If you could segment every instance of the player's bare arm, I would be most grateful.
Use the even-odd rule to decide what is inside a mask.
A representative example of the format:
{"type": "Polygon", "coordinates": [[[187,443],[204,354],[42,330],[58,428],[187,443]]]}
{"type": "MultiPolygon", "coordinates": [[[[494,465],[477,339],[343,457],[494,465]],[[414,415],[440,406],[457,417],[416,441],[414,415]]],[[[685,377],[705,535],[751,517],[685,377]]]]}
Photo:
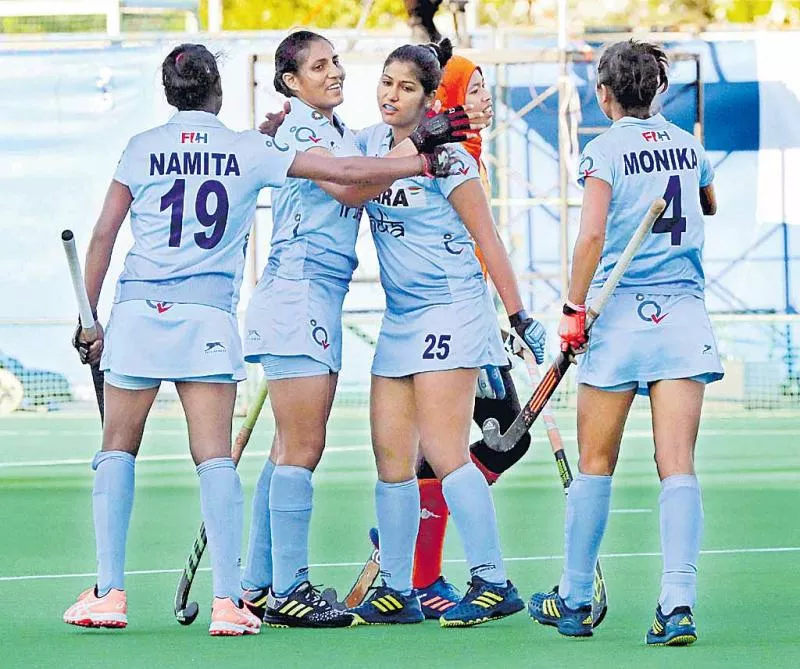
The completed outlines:
{"type": "Polygon", "coordinates": [[[611,195],[611,187],[606,181],[593,177],[587,177],[586,181],[581,214],[580,226],[573,253],[572,265],[568,296],[569,301],[576,305],[584,305],[587,293],[601,256],[605,238],[606,224],[611,195]]]}
{"type": "Polygon", "coordinates": [[[505,248],[495,226],[484,190],[478,179],[472,179],[455,188],[448,198],[462,220],[465,226],[481,250],[489,273],[509,316],[523,310],[523,305],[515,275],[505,248]]]}
{"type": "Polygon", "coordinates": [[[704,187],[701,187],[699,193],[702,212],[704,215],[711,216],[715,215],[717,210],[717,203],[715,190],[713,184],[710,184],[704,187]]]}

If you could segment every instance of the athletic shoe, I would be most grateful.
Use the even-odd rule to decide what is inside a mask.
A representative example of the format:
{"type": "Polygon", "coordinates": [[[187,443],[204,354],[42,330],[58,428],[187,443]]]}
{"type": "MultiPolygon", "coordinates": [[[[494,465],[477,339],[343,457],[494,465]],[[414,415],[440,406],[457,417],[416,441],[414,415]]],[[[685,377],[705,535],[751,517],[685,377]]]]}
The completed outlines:
{"type": "Polygon", "coordinates": [[[75,603],[67,609],[63,616],[63,622],[83,627],[96,628],[125,628],[127,624],[127,607],[125,590],[111,589],[103,597],[98,597],[96,585],[81,593],[75,603]]]}
{"type": "Polygon", "coordinates": [[[427,587],[417,589],[416,593],[419,597],[423,613],[426,619],[438,619],[447,611],[458,604],[462,597],[458,589],[441,576],[427,587]]]}
{"type": "Polygon", "coordinates": [[[358,606],[350,610],[354,617],[356,625],[411,624],[423,622],[425,618],[418,598],[415,592],[407,596],[389,587],[384,582],[379,586],[374,588],[371,597],[358,606]]]}
{"type": "Polygon", "coordinates": [[[468,591],[456,606],[451,608],[440,617],[440,626],[445,627],[460,627],[477,625],[514,614],[524,608],[524,603],[520,597],[515,586],[508,580],[504,586],[493,584],[477,576],[473,576],[470,582],[468,591]]]}
{"type": "Polygon", "coordinates": [[[697,639],[697,635],[691,608],[684,606],[677,607],[668,615],[663,614],[659,604],[656,609],[654,621],[646,636],[646,644],[653,646],[683,646],[693,644],[697,639]]]}
{"type": "Polygon", "coordinates": [[[259,620],[263,621],[269,592],[269,586],[259,589],[247,589],[243,591],[242,598],[242,602],[252,614],[256,616],[259,620]]]}
{"type": "Polygon", "coordinates": [[[562,597],[558,593],[558,585],[550,593],[535,593],[531,598],[528,604],[528,613],[533,620],[543,625],[556,627],[562,635],[574,637],[588,637],[593,635],[591,604],[574,609],[569,608],[562,597]]]}
{"type": "Polygon", "coordinates": [[[208,632],[212,636],[238,636],[256,634],[260,632],[261,620],[255,615],[240,601],[238,605],[229,598],[214,597],[212,608],[211,621],[208,632]]]}
{"type": "Polygon", "coordinates": [[[348,612],[339,610],[331,605],[310,582],[304,581],[285,596],[277,597],[271,590],[268,596],[264,622],[270,627],[286,628],[291,627],[324,628],[347,627],[354,624],[354,617],[348,612]]]}

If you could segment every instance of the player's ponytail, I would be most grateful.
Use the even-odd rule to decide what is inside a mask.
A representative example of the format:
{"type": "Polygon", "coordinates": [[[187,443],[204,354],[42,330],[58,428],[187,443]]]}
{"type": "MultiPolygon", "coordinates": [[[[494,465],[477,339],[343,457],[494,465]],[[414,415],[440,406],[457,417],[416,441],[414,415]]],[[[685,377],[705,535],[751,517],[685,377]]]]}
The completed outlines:
{"type": "Polygon", "coordinates": [[[452,42],[446,38],[440,42],[423,45],[404,45],[391,52],[384,63],[384,69],[393,62],[401,62],[408,63],[413,65],[418,79],[426,96],[435,93],[440,83],[443,69],[452,56],[453,52],[452,42]]]}
{"type": "Polygon", "coordinates": [[[289,73],[297,73],[307,58],[307,49],[311,43],[318,40],[326,42],[333,46],[324,36],[305,30],[301,30],[292,33],[282,40],[276,50],[274,58],[275,66],[275,73],[273,83],[276,91],[286,97],[293,97],[294,93],[286,84],[283,79],[283,75],[289,73]]]}
{"type": "Polygon", "coordinates": [[[606,49],[601,57],[598,67],[597,86],[607,85],[624,111],[637,115],[649,112],[653,100],[658,93],[665,91],[668,86],[668,57],[662,49],[654,44],[630,40],[613,44],[606,49]]]}
{"type": "Polygon", "coordinates": [[[168,103],[181,111],[202,109],[220,81],[216,58],[205,46],[198,44],[181,44],[173,49],[164,60],[162,66],[162,81],[168,103]]]}

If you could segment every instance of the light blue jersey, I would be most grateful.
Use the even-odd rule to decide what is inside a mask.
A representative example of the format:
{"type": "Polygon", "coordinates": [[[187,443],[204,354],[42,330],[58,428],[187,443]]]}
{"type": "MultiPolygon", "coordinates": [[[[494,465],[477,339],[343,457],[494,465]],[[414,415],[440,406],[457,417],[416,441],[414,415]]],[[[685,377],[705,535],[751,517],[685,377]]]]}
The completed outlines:
{"type": "MultiPolygon", "coordinates": [[[[355,251],[361,208],[346,207],[333,198],[312,181],[292,178],[281,188],[274,191],[272,196],[273,218],[273,230],[270,256],[264,273],[290,280],[321,279],[338,282],[347,287],[357,264],[355,251]]],[[[362,156],[353,134],[336,115],[333,122],[295,97],[291,99],[291,110],[276,134],[273,145],[281,151],[305,151],[318,146],[339,157],[362,156]]]]}
{"type": "Polygon", "coordinates": [[[113,179],[129,188],[133,196],[130,214],[134,245],[127,255],[117,288],[115,302],[138,300],[205,305],[235,313],[243,270],[248,233],[255,212],[257,196],[262,188],[283,185],[295,154],[293,150],[278,150],[256,131],[235,132],[229,129],[213,114],[201,111],[180,111],[165,124],[132,137],[121,158],[113,179]]]}
{"type": "MultiPolygon", "coordinates": [[[[396,315],[435,304],[447,304],[479,297],[486,291],[486,286],[470,235],[448,199],[453,190],[467,181],[479,178],[478,168],[473,158],[459,145],[449,145],[457,153],[460,165],[458,174],[445,178],[432,179],[421,177],[400,179],[381,195],[365,203],[380,265],[380,279],[386,294],[387,308],[396,315]]],[[[384,156],[391,150],[391,127],[382,123],[361,131],[358,136],[360,146],[368,156],[384,156]]]]}
{"type": "Polygon", "coordinates": [[[605,242],[600,263],[592,282],[592,289],[600,288],[653,201],[662,196],[668,207],[634,258],[617,288],[616,293],[650,292],[666,295],[691,294],[703,297],[704,273],[702,266],[702,253],[704,241],[704,222],[699,199],[699,189],[712,183],[714,172],[702,146],[692,135],[665,120],[662,115],[658,114],[646,120],[624,117],[616,121],[611,128],[587,144],[581,156],[578,181],[583,186],[587,176],[598,178],[612,185],[612,197],[609,209],[605,242]]]}
{"type": "MultiPolygon", "coordinates": [[[[410,178],[398,180],[387,190],[366,205],[380,266],[381,282],[385,292],[387,308],[382,323],[372,367],[373,375],[398,378],[424,372],[507,364],[495,313],[472,241],[463,223],[447,197],[460,185],[479,177],[478,168],[472,157],[459,145],[450,145],[460,160],[458,174],[445,178],[410,178]]],[[[368,156],[382,156],[390,152],[392,136],[390,126],[380,123],[359,133],[359,142],[368,156]]]]}

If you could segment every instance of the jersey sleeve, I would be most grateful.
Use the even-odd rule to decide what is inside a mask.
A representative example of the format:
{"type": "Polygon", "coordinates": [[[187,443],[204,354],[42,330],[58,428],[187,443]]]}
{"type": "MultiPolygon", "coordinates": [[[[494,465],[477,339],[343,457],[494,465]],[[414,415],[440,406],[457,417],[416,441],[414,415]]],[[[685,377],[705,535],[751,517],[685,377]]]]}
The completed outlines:
{"type": "Polygon", "coordinates": [[[701,146],[700,150],[699,173],[699,185],[701,189],[709,185],[713,182],[715,175],[713,167],[704,149],[701,146]]]}
{"type": "Polygon", "coordinates": [[[469,153],[459,145],[447,145],[448,149],[452,151],[455,155],[455,173],[447,177],[437,178],[436,182],[439,189],[446,199],[448,198],[455,188],[468,181],[480,178],[478,165],[469,153]]]}
{"type": "Polygon", "coordinates": [[[256,130],[246,131],[247,163],[252,171],[253,178],[257,186],[261,188],[268,187],[279,187],[284,184],[288,176],[288,172],[296,155],[296,151],[293,147],[283,145],[269,137],[261,134],[256,130]]]}
{"type": "Polygon", "coordinates": [[[132,168],[133,154],[132,141],[129,141],[118,162],[113,178],[116,181],[126,186],[130,189],[133,185],[134,172],[132,168]]]}
{"type": "Polygon", "coordinates": [[[604,149],[603,144],[595,139],[588,143],[581,154],[578,170],[577,181],[581,187],[585,187],[585,179],[590,176],[603,180],[613,187],[613,163],[604,149]]]}
{"type": "Polygon", "coordinates": [[[359,149],[363,155],[367,155],[368,148],[370,135],[373,127],[368,127],[357,131],[354,133],[355,141],[356,145],[359,149]]]}

